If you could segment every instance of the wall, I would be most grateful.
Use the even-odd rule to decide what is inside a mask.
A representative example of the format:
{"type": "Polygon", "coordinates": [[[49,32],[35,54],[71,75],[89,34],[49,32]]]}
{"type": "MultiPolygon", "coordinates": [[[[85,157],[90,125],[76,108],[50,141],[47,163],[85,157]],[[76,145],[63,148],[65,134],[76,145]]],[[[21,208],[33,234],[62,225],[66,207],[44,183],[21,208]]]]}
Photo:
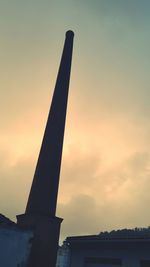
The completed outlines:
{"type": "Polygon", "coordinates": [[[150,260],[150,242],[146,242],[142,244],[143,243],[137,245],[136,243],[131,245],[132,241],[131,243],[129,242],[125,247],[121,246],[116,246],[112,244],[112,247],[107,248],[101,244],[99,248],[93,248],[86,248],[78,246],[71,248],[71,262],[70,267],[100,267],[104,267],[102,266],[109,267],[113,266],[115,267],[119,266],[126,267],[138,267],[143,266],[139,264],[141,260],[150,260]],[[99,262],[99,264],[95,262],[96,263],[90,263],[89,264],[87,260],[84,260],[89,258],[90,257],[104,259],[108,258],[111,259],[119,259],[121,260],[121,264],[104,264],[99,262]]]}
{"type": "Polygon", "coordinates": [[[57,260],[56,267],[70,267],[70,250],[67,246],[63,245],[60,247],[59,247],[57,255],[57,260]]]}
{"type": "Polygon", "coordinates": [[[33,235],[32,231],[23,231],[15,229],[3,228],[0,227],[0,266],[3,267],[26,267],[31,248],[33,235]]]}

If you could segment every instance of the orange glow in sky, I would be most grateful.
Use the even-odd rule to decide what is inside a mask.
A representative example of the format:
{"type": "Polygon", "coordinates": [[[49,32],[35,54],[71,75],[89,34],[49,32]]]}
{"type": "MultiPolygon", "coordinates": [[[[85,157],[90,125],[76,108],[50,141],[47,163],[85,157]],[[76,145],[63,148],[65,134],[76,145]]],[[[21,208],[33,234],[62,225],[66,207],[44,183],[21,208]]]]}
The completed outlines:
{"type": "Polygon", "coordinates": [[[148,12],[150,5],[149,1],[114,1],[75,1],[63,0],[59,1],[35,0],[20,2],[16,0],[11,3],[7,1],[0,4],[0,33],[2,42],[0,44],[0,82],[1,86],[0,95],[0,118],[1,124],[0,139],[0,212],[13,219],[16,214],[23,213],[25,208],[46,122],[62,50],[66,30],[71,29],[75,31],[75,40],[66,127],[58,203],[58,216],[65,218],[62,227],[62,239],[67,235],[78,234],[95,234],[103,230],[140,226],[148,226],[150,219],[149,206],[150,196],[149,192],[150,182],[150,112],[149,103],[150,93],[149,89],[150,79],[149,73],[150,61],[149,45],[150,47],[149,24],[150,20],[148,12]],[[77,219],[82,217],[82,221],[77,219]]]}

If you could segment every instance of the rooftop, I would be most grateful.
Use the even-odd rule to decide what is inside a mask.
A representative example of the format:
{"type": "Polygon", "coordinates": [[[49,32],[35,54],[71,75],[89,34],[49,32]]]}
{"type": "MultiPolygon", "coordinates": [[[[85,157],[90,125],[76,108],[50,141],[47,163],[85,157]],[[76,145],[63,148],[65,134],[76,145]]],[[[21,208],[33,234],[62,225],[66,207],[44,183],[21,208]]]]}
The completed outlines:
{"type": "Polygon", "coordinates": [[[106,241],[133,241],[135,242],[144,240],[145,242],[146,240],[150,242],[150,227],[147,228],[142,228],[128,229],[114,230],[109,232],[105,231],[106,232],[101,232],[97,235],[91,235],[77,236],[73,236],[67,237],[66,241],[65,242],[69,244],[76,243],[94,243],[106,241]]]}

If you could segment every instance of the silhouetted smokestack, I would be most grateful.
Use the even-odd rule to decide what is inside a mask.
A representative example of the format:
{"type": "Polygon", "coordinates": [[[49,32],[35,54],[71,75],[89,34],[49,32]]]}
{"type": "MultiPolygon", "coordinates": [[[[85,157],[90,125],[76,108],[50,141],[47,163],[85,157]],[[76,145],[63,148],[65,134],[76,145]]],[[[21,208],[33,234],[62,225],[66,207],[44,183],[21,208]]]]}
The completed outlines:
{"type": "Polygon", "coordinates": [[[45,131],[41,148],[37,164],[29,197],[25,214],[17,215],[17,223],[19,227],[26,229],[32,229],[34,234],[30,256],[27,266],[30,267],[55,267],[56,265],[57,253],[60,229],[62,219],[55,216],[56,209],[60,170],[61,164],[62,152],[64,133],[66,114],[68,94],[70,76],[72,55],[74,33],[71,31],[66,32],[66,38],[61,61],[53,97],[45,131]]]}
{"type": "Polygon", "coordinates": [[[64,133],[66,114],[68,94],[71,66],[74,33],[71,31],[66,31],[66,38],[60,65],[56,83],[51,106],[44,135],[42,144],[37,164],[29,197],[26,209],[26,214],[41,215],[46,215],[55,216],[57,199],[58,190],[59,182],[59,177],[61,164],[62,152],[64,133]]]}

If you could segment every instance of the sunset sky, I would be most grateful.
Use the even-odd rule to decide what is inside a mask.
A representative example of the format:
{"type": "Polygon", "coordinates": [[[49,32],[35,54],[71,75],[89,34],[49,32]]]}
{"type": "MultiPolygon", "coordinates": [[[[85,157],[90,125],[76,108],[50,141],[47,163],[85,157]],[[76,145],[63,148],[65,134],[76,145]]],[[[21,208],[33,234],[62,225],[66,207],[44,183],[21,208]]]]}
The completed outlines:
{"type": "Polygon", "coordinates": [[[61,230],[61,239],[69,235],[96,234],[101,231],[122,228],[147,227],[150,223],[150,27],[150,0],[13,0],[0,0],[0,120],[1,124],[0,131],[0,212],[12,219],[18,214],[24,213],[45,126],[60,60],[66,31],[70,29],[75,32],[72,70],[63,156],[59,192],[57,215],[64,218],[61,230]]]}

